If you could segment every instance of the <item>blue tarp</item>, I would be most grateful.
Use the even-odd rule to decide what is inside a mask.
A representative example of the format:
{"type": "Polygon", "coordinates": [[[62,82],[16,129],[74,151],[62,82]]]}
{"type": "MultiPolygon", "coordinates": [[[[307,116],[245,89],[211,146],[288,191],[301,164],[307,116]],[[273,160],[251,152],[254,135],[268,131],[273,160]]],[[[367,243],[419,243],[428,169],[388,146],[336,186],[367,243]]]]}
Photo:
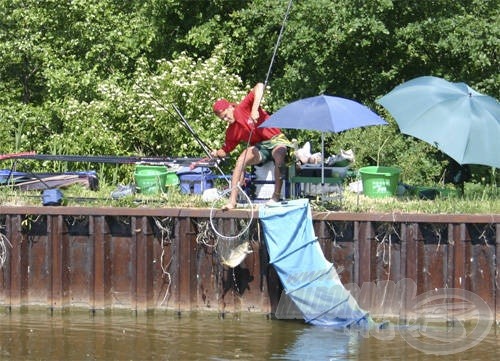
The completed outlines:
{"type": "Polygon", "coordinates": [[[286,294],[300,311],[305,321],[310,324],[342,328],[354,325],[361,326],[367,326],[371,323],[371,319],[367,312],[361,309],[355,300],[342,284],[332,263],[326,259],[314,233],[311,210],[308,199],[299,199],[259,208],[259,214],[271,263],[275,268],[284,287],[286,294]]]}

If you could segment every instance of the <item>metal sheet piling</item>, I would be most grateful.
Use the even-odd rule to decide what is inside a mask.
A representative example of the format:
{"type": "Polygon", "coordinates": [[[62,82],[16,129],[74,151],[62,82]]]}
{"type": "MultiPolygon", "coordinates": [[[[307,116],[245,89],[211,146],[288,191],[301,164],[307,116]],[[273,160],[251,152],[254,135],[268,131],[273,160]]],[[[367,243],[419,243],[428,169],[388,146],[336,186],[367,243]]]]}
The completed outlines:
{"type": "MultiPolygon", "coordinates": [[[[136,312],[182,312],[197,311],[216,312],[222,316],[244,312],[272,313],[276,310],[282,291],[281,284],[269,261],[257,218],[254,222],[250,244],[253,250],[239,266],[233,269],[221,264],[217,248],[203,242],[200,237],[201,225],[207,223],[211,211],[207,209],[147,208],[37,207],[2,207],[0,211],[0,229],[12,245],[7,246],[7,259],[0,269],[0,306],[10,310],[40,307],[55,311],[77,308],[98,312],[126,309],[136,312]],[[161,230],[158,221],[164,222],[165,229],[161,230]]],[[[498,261],[500,257],[500,215],[450,215],[330,213],[313,213],[314,227],[321,247],[327,259],[335,264],[343,284],[355,284],[361,288],[364,282],[386,287],[390,281],[399,286],[398,292],[408,292],[399,308],[392,303],[395,293],[387,294],[387,305],[378,305],[377,312],[394,312],[394,317],[407,318],[406,306],[411,307],[411,289],[405,290],[403,281],[414,283],[417,294],[444,288],[470,291],[482,298],[494,313],[496,320],[500,320],[500,275],[498,261]]],[[[248,219],[248,210],[235,210],[216,214],[221,231],[235,230],[242,219],[248,219]]]]}

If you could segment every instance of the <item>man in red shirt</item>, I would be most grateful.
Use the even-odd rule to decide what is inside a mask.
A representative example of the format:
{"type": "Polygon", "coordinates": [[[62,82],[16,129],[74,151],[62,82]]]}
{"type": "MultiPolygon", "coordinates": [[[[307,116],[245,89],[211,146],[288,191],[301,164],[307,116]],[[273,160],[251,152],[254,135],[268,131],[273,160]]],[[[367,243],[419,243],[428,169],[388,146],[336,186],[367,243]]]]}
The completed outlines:
{"type": "Polygon", "coordinates": [[[232,175],[232,189],[228,203],[222,208],[226,210],[235,208],[237,203],[238,185],[242,183],[244,178],[244,170],[246,166],[261,164],[273,159],[275,164],[275,188],[271,201],[279,201],[282,187],[282,175],[280,170],[284,168],[287,149],[291,144],[278,128],[258,128],[264,121],[269,118],[269,114],[260,107],[265,85],[258,83],[239,104],[231,103],[225,99],[219,99],[213,105],[213,111],[220,119],[225,121],[229,124],[226,130],[225,141],[221,149],[212,151],[212,156],[224,158],[241,143],[249,145],[239,156],[232,175]]]}

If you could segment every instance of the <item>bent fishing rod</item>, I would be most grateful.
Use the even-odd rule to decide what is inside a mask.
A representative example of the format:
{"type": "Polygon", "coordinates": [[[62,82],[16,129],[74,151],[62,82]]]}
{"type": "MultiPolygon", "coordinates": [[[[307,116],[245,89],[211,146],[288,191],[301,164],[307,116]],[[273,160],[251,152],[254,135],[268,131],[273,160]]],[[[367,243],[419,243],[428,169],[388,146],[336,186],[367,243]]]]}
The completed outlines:
{"type": "MultiPolygon", "coordinates": [[[[258,107],[261,103],[271,74],[272,67],[274,63],[278,48],[280,44],[288,17],[290,12],[293,0],[290,0],[287,7],[280,29],[277,40],[274,47],[273,53],[271,59],[265,79],[261,99],[260,97],[258,107]]],[[[247,150],[249,148],[254,129],[254,127],[251,127],[249,137],[246,146],[247,150]]],[[[244,169],[244,165],[246,160],[245,158],[242,166],[244,169]]]]}
{"type": "MultiPolygon", "coordinates": [[[[246,226],[239,232],[236,235],[230,236],[225,235],[219,232],[214,222],[214,211],[217,200],[212,203],[209,220],[212,229],[217,236],[222,239],[231,240],[237,239],[244,235],[248,230],[253,220],[254,214],[254,209],[252,205],[251,207],[250,218],[246,226]]],[[[292,0],[290,0],[281,26],[280,32],[277,39],[272,56],[265,80],[261,98],[259,100],[258,106],[260,106],[268,82],[279,44],[280,44],[285,25],[292,5],[292,0]]],[[[251,200],[250,198],[242,188],[239,180],[237,180],[236,187],[247,200],[250,205],[251,205],[251,200]]],[[[246,146],[247,150],[249,148],[251,139],[255,128],[253,125],[250,129],[248,140],[246,146]]],[[[245,151],[245,156],[241,165],[241,174],[244,174],[244,170],[245,166],[247,153],[245,151]]],[[[220,195],[223,196],[230,192],[235,188],[231,187],[220,195]]]]}
{"type": "Polygon", "coordinates": [[[266,74],[264,85],[264,90],[265,90],[271,73],[272,67],[273,64],[277,53],[278,47],[281,41],[285,26],[286,23],[290,12],[293,0],[290,0],[287,7],[280,30],[273,52],[269,66],[268,70],[266,74]]]}

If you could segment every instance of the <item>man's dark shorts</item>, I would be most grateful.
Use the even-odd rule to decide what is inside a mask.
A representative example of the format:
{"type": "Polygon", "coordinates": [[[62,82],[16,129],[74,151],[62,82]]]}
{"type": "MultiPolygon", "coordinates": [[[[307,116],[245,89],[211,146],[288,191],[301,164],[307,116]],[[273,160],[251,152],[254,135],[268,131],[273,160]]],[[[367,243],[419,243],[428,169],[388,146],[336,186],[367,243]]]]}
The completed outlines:
{"type": "Polygon", "coordinates": [[[273,160],[272,155],[272,150],[277,146],[282,145],[288,147],[292,146],[291,142],[286,138],[284,134],[279,134],[268,140],[255,144],[255,146],[258,150],[260,154],[260,164],[264,164],[268,161],[273,160]]]}

